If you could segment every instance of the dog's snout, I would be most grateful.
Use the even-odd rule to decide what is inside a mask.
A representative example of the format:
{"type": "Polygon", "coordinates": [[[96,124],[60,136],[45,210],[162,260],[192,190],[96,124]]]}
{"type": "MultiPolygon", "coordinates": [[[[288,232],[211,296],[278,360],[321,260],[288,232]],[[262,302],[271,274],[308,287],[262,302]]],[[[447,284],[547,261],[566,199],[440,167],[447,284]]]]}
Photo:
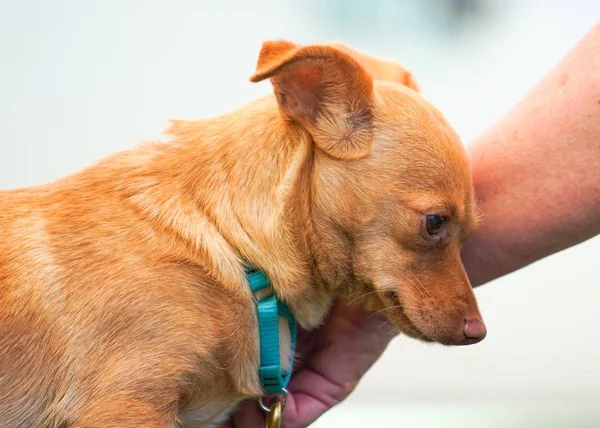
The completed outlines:
{"type": "Polygon", "coordinates": [[[487,334],[487,330],[485,324],[479,316],[469,317],[465,318],[464,325],[464,330],[465,340],[461,343],[464,345],[474,344],[480,342],[485,338],[487,334]]]}

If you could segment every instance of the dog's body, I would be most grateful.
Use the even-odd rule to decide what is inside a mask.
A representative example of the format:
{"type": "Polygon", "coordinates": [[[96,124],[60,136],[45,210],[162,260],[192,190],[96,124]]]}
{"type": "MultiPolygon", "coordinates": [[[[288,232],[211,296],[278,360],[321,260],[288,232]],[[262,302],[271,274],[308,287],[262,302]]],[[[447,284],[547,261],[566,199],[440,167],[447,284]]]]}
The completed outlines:
{"type": "Polygon", "coordinates": [[[168,132],[173,140],[120,153],[78,173],[43,187],[0,192],[0,426],[56,428],[212,426],[242,398],[260,396],[256,307],[242,267],[247,260],[268,274],[280,299],[287,301],[301,326],[311,328],[321,323],[335,297],[349,297],[377,290],[359,301],[372,310],[400,304],[387,316],[408,335],[449,343],[460,343],[470,336],[463,328],[480,315],[458,256],[459,245],[474,225],[469,166],[455,135],[437,112],[414,92],[395,83],[380,81],[365,61],[328,46],[301,48],[283,41],[264,45],[255,81],[271,76],[277,93],[218,118],[193,122],[175,121],[168,132]],[[422,229],[420,220],[408,211],[429,212],[435,208],[456,219],[443,244],[424,244],[406,228],[422,229]],[[439,283],[437,291],[416,291],[415,282],[439,283]],[[432,193],[432,182],[443,186],[432,193]]]}

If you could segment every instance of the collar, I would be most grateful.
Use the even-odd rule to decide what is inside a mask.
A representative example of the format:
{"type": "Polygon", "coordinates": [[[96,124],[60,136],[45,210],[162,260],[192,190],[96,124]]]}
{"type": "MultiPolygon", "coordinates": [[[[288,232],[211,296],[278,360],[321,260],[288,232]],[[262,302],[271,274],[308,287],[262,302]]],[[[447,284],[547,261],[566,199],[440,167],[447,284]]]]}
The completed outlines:
{"type": "Polygon", "coordinates": [[[279,318],[281,316],[287,319],[290,333],[291,347],[290,367],[292,367],[296,345],[297,328],[296,321],[287,304],[278,299],[267,276],[257,268],[246,266],[245,271],[248,284],[254,294],[256,301],[260,348],[260,358],[259,377],[264,393],[283,394],[293,371],[283,372],[280,363],[279,318]]]}

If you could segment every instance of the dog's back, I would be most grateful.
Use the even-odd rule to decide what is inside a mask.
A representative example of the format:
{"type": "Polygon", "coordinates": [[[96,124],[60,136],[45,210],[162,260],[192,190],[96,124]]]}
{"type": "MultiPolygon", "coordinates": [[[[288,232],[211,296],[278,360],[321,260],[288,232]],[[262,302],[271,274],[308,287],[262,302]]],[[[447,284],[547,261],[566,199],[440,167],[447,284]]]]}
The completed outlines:
{"type": "Polygon", "coordinates": [[[50,266],[44,259],[44,245],[38,246],[42,238],[39,234],[41,223],[40,217],[34,213],[36,200],[43,199],[46,192],[42,189],[8,191],[0,193],[0,374],[0,420],[4,426],[35,426],[39,424],[40,418],[54,393],[54,379],[56,375],[56,364],[48,364],[64,357],[58,333],[53,327],[42,304],[43,298],[38,287],[39,280],[49,273],[50,266]]]}
{"type": "Polygon", "coordinates": [[[214,282],[202,271],[201,263],[193,263],[185,245],[169,242],[178,238],[138,215],[121,190],[129,185],[116,175],[103,182],[103,164],[92,171],[85,171],[48,187],[0,192],[0,366],[0,427],[134,426],[141,414],[148,413],[148,420],[156,421],[155,408],[166,418],[174,419],[179,408],[222,396],[215,409],[202,409],[206,422],[232,404],[232,398],[224,395],[233,388],[226,372],[217,369],[231,358],[219,343],[229,334],[230,324],[223,317],[229,303],[226,293],[214,294],[214,282]],[[210,397],[204,397],[205,376],[222,380],[211,388],[210,397]],[[122,420],[103,423],[103,415],[109,417],[122,414],[122,420]],[[127,413],[136,416],[127,421],[127,413]]]}

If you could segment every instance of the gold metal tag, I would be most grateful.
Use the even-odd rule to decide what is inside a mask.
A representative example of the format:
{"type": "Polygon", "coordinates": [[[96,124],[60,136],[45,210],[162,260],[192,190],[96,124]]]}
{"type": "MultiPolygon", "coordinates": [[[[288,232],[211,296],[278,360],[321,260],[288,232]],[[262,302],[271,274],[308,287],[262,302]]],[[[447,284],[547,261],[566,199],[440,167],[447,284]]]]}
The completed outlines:
{"type": "Polygon", "coordinates": [[[282,415],[283,407],[282,403],[277,397],[273,397],[269,406],[269,411],[266,416],[266,423],[265,428],[281,428],[282,415]]]}

